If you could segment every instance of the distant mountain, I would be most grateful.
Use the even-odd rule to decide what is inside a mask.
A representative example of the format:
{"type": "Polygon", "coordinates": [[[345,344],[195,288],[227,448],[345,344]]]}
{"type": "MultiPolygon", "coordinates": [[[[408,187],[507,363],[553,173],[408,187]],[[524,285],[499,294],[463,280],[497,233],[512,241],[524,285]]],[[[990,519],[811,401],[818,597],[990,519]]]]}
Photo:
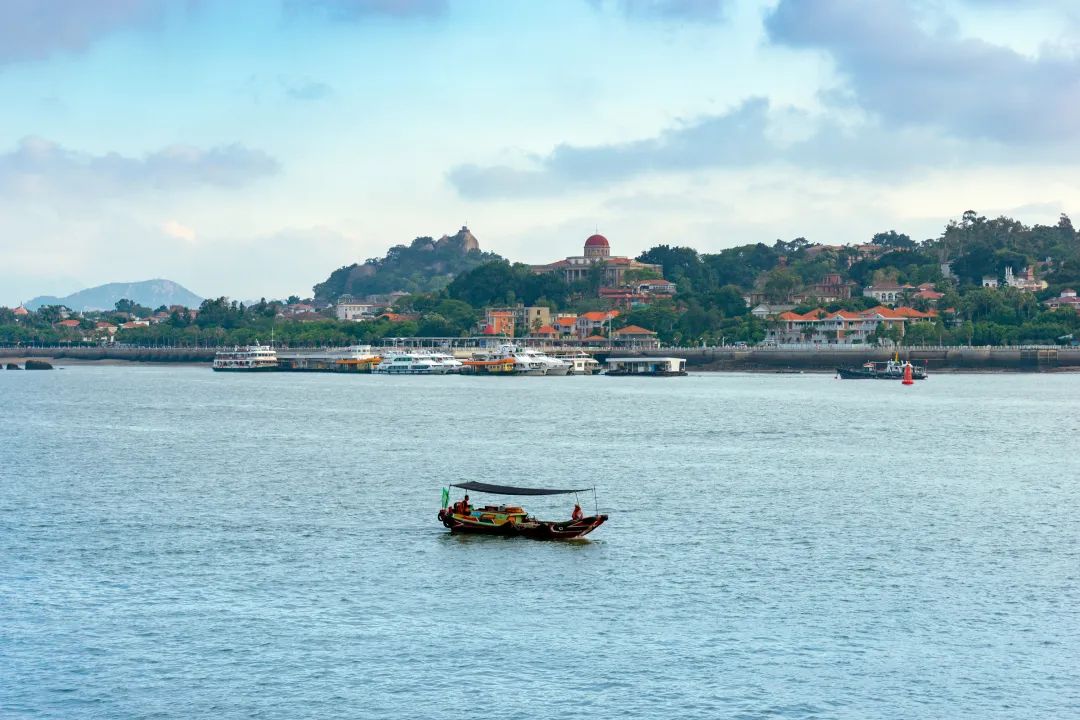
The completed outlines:
{"type": "Polygon", "coordinates": [[[453,236],[444,235],[437,240],[430,237],[418,237],[408,245],[398,245],[390,248],[385,257],[368,259],[362,264],[355,263],[335,270],[328,279],[313,287],[315,300],[334,302],[342,295],[362,296],[400,291],[415,293],[431,292],[446,286],[457,275],[472,269],[482,263],[502,259],[496,254],[481,251],[476,237],[464,226],[453,236]]]}
{"type": "Polygon", "coordinates": [[[164,278],[130,283],[111,283],[82,290],[64,297],[46,296],[35,297],[23,305],[31,311],[46,305],[63,305],[75,311],[104,310],[112,310],[118,300],[127,299],[144,306],[154,308],[161,306],[178,305],[194,308],[199,306],[203,299],[177,283],[164,278]]]}

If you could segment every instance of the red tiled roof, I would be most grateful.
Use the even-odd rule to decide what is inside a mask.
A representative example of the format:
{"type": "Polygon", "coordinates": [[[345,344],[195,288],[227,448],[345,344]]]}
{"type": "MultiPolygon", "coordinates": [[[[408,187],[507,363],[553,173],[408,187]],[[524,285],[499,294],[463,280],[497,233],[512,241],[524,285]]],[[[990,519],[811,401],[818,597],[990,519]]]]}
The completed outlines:
{"type": "Polygon", "coordinates": [[[550,335],[557,334],[558,331],[550,325],[544,325],[538,329],[532,334],[537,335],[550,335]]]}
{"type": "Polygon", "coordinates": [[[64,327],[73,328],[79,326],[79,321],[74,319],[66,319],[58,322],[57,324],[64,327]]]}
{"type": "Polygon", "coordinates": [[[608,312],[596,311],[592,311],[584,313],[578,317],[591,321],[605,321],[618,316],[619,314],[617,310],[607,311],[608,312]]]}
{"type": "Polygon", "coordinates": [[[561,317],[556,319],[556,323],[560,325],[567,326],[572,326],[576,324],[577,317],[561,317]]]}
{"type": "Polygon", "coordinates": [[[602,336],[596,335],[592,335],[587,337],[583,338],[583,341],[607,341],[608,338],[602,336]]]}
{"type": "Polygon", "coordinates": [[[614,335],[655,335],[656,333],[650,330],[634,325],[630,325],[614,331],[614,335]]]}

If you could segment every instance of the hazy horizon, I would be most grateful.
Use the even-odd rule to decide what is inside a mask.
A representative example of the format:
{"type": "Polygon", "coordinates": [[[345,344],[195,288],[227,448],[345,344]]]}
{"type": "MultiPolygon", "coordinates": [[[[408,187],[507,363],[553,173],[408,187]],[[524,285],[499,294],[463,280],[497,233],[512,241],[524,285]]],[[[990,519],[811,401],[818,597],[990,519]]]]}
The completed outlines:
{"type": "Polygon", "coordinates": [[[1080,205],[1080,179],[1067,158],[1080,156],[1080,11],[1063,0],[1040,0],[1018,8],[993,0],[818,0],[568,0],[553,3],[446,0],[331,0],[260,2],[209,0],[45,0],[0,4],[0,98],[0,306],[113,282],[168,278],[205,297],[304,297],[335,268],[376,256],[417,236],[451,234],[467,223],[485,249],[525,262],[545,262],[579,252],[583,239],[598,227],[617,254],[634,255],[657,243],[688,245],[707,252],[749,242],[799,237],[826,243],[861,242],[888,228],[930,238],[967,209],[1046,225],[1080,205]]]}

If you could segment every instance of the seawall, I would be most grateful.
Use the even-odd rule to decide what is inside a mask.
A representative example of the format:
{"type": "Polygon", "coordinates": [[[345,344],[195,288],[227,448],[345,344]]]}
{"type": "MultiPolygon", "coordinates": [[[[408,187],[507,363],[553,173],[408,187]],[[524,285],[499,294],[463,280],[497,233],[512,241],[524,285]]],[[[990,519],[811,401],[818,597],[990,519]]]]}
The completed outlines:
{"type": "Polygon", "coordinates": [[[688,369],[726,371],[834,370],[838,366],[858,365],[870,361],[886,361],[898,354],[900,359],[927,366],[931,370],[948,370],[963,371],[996,370],[1027,371],[1080,370],[1080,348],[1010,347],[966,347],[858,348],[818,346],[802,348],[773,347],[759,348],[676,348],[645,351],[637,354],[653,356],[674,356],[687,358],[688,369]]]}
{"type": "MultiPolygon", "coordinates": [[[[740,371],[832,370],[839,366],[858,365],[868,361],[886,361],[898,353],[900,358],[936,370],[975,371],[984,370],[1038,371],[1071,370],[1080,371],[1080,347],[916,347],[896,349],[842,346],[817,346],[813,347],[715,348],[667,348],[658,350],[598,352],[596,357],[602,361],[608,356],[673,356],[686,358],[689,370],[740,371]]],[[[0,347],[0,357],[71,359],[83,361],[118,361],[180,363],[211,363],[216,352],[215,348],[57,347],[0,347]]]]}

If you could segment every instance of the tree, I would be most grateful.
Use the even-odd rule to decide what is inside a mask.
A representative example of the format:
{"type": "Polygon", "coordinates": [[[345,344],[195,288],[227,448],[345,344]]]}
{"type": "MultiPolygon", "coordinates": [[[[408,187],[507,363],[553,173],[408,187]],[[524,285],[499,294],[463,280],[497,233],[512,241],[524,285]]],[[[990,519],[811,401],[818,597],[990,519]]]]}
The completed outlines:
{"type": "Polygon", "coordinates": [[[915,247],[916,243],[907,235],[902,233],[898,233],[894,230],[890,230],[886,232],[880,232],[874,235],[871,241],[872,244],[895,249],[910,249],[915,247]]]}
{"type": "Polygon", "coordinates": [[[801,285],[799,278],[790,270],[783,268],[776,268],[768,273],[763,287],[763,291],[766,297],[770,302],[779,303],[786,302],[794,291],[801,285]]]}

